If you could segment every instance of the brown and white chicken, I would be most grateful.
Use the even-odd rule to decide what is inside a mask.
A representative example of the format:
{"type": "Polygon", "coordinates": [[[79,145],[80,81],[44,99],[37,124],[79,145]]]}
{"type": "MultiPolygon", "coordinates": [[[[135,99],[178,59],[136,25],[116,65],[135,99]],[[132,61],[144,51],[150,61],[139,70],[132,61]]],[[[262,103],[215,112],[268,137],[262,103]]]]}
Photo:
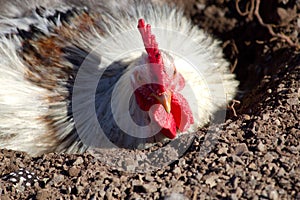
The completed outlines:
{"type": "Polygon", "coordinates": [[[144,1],[115,1],[108,3],[104,1],[35,1],[12,1],[3,3],[0,20],[0,147],[24,151],[34,155],[50,152],[84,152],[89,146],[104,147],[109,143],[126,148],[138,148],[148,143],[160,141],[166,138],[173,139],[179,134],[195,132],[199,127],[207,123],[214,112],[227,106],[228,101],[232,100],[237,90],[238,83],[228,69],[229,64],[224,58],[218,42],[193,25],[177,8],[166,5],[158,5],[144,1]]]}

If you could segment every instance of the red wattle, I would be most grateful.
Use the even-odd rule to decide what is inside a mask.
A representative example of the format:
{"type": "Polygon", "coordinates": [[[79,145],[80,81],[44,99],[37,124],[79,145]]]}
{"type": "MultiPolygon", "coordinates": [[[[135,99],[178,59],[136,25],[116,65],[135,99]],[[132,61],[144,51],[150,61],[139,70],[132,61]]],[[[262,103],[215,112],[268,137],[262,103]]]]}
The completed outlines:
{"type": "Polygon", "coordinates": [[[162,133],[167,137],[171,139],[175,138],[176,136],[177,129],[176,128],[176,124],[173,116],[171,113],[167,113],[163,107],[163,106],[160,105],[154,112],[153,114],[155,121],[160,125],[158,126],[162,127],[161,133],[162,133]]]}
{"type": "Polygon", "coordinates": [[[190,126],[190,125],[194,123],[192,112],[186,99],[179,93],[173,93],[171,101],[171,112],[176,124],[176,127],[182,132],[187,130],[190,126]]]}
{"type": "Polygon", "coordinates": [[[176,128],[175,131],[168,129],[163,128],[161,131],[162,134],[165,134],[163,135],[170,139],[174,139],[176,136],[176,128]]]}
{"type": "Polygon", "coordinates": [[[167,137],[171,139],[175,138],[176,137],[177,129],[178,129],[182,132],[187,130],[194,121],[191,110],[190,109],[187,101],[181,94],[177,93],[173,93],[171,101],[171,113],[167,113],[163,107],[164,106],[158,106],[158,108],[153,113],[155,121],[159,124],[160,127],[162,127],[161,133],[162,133],[167,137]]]}

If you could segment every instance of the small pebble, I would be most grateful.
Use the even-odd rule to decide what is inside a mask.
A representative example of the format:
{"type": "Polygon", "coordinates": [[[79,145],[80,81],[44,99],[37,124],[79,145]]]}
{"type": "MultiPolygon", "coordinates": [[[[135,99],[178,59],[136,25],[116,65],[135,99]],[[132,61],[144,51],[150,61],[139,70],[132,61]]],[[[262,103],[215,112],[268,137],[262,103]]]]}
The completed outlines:
{"type": "Polygon", "coordinates": [[[235,153],[238,157],[239,156],[247,152],[248,152],[248,148],[246,144],[244,143],[240,143],[242,144],[238,144],[235,148],[235,153]]]}
{"type": "Polygon", "coordinates": [[[205,181],[206,184],[210,186],[210,188],[211,188],[217,185],[216,180],[218,177],[215,175],[211,175],[213,176],[208,177],[205,181]]]}
{"type": "Polygon", "coordinates": [[[243,118],[245,121],[249,121],[251,119],[250,115],[246,114],[245,115],[244,113],[243,118]]]}
{"type": "Polygon", "coordinates": [[[260,141],[258,145],[257,144],[257,148],[260,152],[264,152],[266,149],[265,145],[260,141]]]}
{"type": "Polygon", "coordinates": [[[272,93],[272,89],[269,89],[268,88],[267,93],[271,94],[269,93],[272,93]]]}
{"type": "Polygon", "coordinates": [[[82,157],[78,157],[74,163],[72,164],[75,165],[80,165],[84,163],[84,161],[82,157]]]}
{"type": "Polygon", "coordinates": [[[73,177],[77,177],[79,175],[80,171],[80,169],[74,166],[70,168],[69,171],[68,170],[70,176],[73,177]]]}
{"type": "Polygon", "coordinates": [[[173,171],[174,174],[181,174],[181,171],[179,167],[176,167],[173,171]]]}
{"type": "Polygon", "coordinates": [[[220,154],[227,154],[228,148],[227,147],[223,147],[219,149],[217,153],[220,154]]]}
{"type": "Polygon", "coordinates": [[[277,126],[280,126],[281,124],[280,120],[278,119],[277,119],[274,121],[277,126]]]}
{"type": "Polygon", "coordinates": [[[252,163],[249,164],[248,168],[254,170],[258,169],[257,168],[257,165],[256,164],[252,162],[252,163]]]}
{"type": "Polygon", "coordinates": [[[152,193],[157,191],[157,187],[158,188],[156,183],[154,182],[150,183],[148,183],[143,185],[144,188],[147,193],[152,193]]]}
{"type": "Polygon", "coordinates": [[[236,192],[237,197],[240,198],[243,194],[243,190],[239,187],[237,187],[236,192]]]}

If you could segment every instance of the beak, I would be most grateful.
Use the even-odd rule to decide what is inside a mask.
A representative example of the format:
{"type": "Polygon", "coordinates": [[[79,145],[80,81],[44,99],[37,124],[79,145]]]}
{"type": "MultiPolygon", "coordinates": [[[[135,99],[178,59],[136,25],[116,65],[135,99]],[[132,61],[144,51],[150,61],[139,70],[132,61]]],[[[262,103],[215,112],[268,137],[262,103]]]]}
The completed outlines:
{"type": "Polygon", "coordinates": [[[167,113],[170,113],[171,111],[171,92],[169,91],[165,91],[167,92],[164,92],[159,95],[154,95],[155,97],[164,108],[167,113]]]}

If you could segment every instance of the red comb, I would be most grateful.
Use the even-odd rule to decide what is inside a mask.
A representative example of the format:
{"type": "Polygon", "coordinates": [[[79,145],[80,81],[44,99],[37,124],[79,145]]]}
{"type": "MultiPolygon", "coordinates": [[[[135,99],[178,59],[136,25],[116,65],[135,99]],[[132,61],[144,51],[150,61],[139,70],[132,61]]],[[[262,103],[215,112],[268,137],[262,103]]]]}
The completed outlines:
{"type": "Polygon", "coordinates": [[[155,36],[151,33],[151,25],[149,24],[146,25],[144,19],[139,19],[138,24],[138,28],[143,40],[144,45],[149,59],[149,63],[155,64],[150,68],[155,76],[159,82],[160,83],[158,87],[160,91],[164,91],[164,87],[162,85],[166,84],[163,82],[165,82],[163,78],[164,77],[163,72],[163,66],[164,66],[161,54],[161,52],[158,47],[155,36]]]}
{"type": "Polygon", "coordinates": [[[139,19],[138,24],[139,31],[142,37],[145,48],[149,57],[150,64],[151,63],[155,63],[162,66],[163,62],[161,57],[161,53],[158,47],[155,36],[151,33],[151,25],[149,24],[146,25],[144,19],[139,19]]]}

